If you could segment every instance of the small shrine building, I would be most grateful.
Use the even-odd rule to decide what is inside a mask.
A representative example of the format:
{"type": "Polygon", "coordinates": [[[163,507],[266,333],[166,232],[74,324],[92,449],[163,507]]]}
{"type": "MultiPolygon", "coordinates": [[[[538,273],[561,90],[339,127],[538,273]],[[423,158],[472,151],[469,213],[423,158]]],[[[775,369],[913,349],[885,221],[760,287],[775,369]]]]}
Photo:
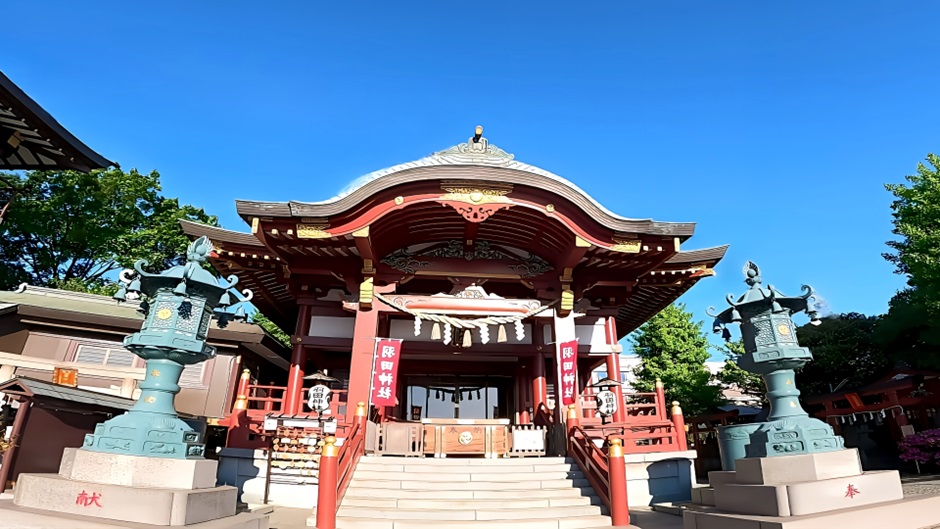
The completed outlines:
{"type": "MultiPolygon", "coordinates": [[[[223,274],[236,274],[254,293],[253,304],[290,334],[293,349],[287,387],[259,386],[250,394],[249,413],[307,415],[304,377],[322,370],[339,380],[329,412],[346,424],[353,423],[357,402],[378,403],[371,412],[377,422],[426,422],[435,420],[494,421],[527,424],[572,402],[585,418],[596,415],[584,399],[592,371],[606,362],[607,372],[619,373],[619,340],[713,272],[728,246],[685,251],[696,224],[625,218],[610,212],[567,180],[524,162],[489,143],[480,129],[466,142],[421,159],[367,174],[341,195],[322,202],[280,202],[236,201],[237,212],[251,229],[247,234],[183,221],[183,229],[190,237],[208,236],[216,247],[211,263],[223,274]],[[381,372],[376,339],[393,339],[394,371],[381,372]]],[[[611,420],[623,423],[628,412],[621,404],[611,420]]]]}

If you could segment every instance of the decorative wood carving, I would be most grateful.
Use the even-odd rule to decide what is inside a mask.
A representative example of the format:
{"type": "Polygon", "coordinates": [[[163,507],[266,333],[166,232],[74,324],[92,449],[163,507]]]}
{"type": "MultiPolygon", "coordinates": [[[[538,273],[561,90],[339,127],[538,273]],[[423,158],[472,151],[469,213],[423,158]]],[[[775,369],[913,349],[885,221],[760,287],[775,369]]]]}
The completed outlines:
{"type": "Polygon", "coordinates": [[[478,223],[484,221],[497,211],[510,208],[514,205],[511,199],[506,196],[512,191],[511,186],[487,187],[445,185],[441,187],[447,192],[438,201],[442,204],[452,207],[468,221],[478,223]]]}
{"type": "Polygon", "coordinates": [[[612,251],[627,253],[639,253],[641,248],[642,242],[639,240],[629,240],[614,237],[613,241],[613,245],[608,248],[612,251]]]}
{"type": "Polygon", "coordinates": [[[317,239],[330,238],[333,236],[325,229],[329,227],[324,224],[302,224],[298,223],[296,227],[297,233],[297,237],[303,239],[317,239]]]}

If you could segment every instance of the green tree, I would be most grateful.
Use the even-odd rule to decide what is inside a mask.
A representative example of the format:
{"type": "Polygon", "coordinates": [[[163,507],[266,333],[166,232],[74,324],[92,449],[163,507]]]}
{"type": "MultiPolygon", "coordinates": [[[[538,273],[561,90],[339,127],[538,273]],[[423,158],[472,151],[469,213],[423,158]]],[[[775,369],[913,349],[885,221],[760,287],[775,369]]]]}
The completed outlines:
{"type": "Polygon", "coordinates": [[[718,347],[726,357],[725,363],[721,370],[717,373],[716,377],[724,386],[734,388],[744,394],[764,399],[766,390],[763,379],[760,375],[743,370],[737,365],[736,360],[745,353],[743,341],[739,340],[730,342],[718,347]]]}
{"type": "Polygon", "coordinates": [[[34,285],[91,291],[103,289],[113,282],[113,271],[132,265],[137,259],[147,259],[155,270],[183,262],[188,239],[177,223],[181,218],[218,226],[217,219],[190,205],[180,205],[177,199],[162,196],[158,172],[144,174],[134,170],[107,169],[85,173],[73,171],[29,172],[22,174],[4,174],[4,178],[15,181],[18,190],[0,228],[0,288],[10,288],[21,282],[28,282],[34,285]]]}
{"type": "Polygon", "coordinates": [[[863,386],[873,382],[890,370],[893,363],[889,356],[875,338],[880,317],[862,315],[857,312],[823,317],[819,326],[806,324],[797,328],[797,337],[801,346],[808,347],[815,358],[801,369],[797,377],[798,387],[803,395],[817,395],[826,394],[845,380],[843,387],[848,388],[863,386]]]}
{"type": "Polygon", "coordinates": [[[285,346],[290,348],[290,336],[262,313],[256,311],[251,316],[251,322],[257,324],[269,334],[285,346]]]}
{"type": "Polygon", "coordinates": [[[708,340],[702,329],[702,322],[693,322],[691,313],[686,311],[683,304],[674,304],[667,307],[640,327],[629,339],[635,353],[642,361],[634,371],[636,377],[635,388],[642,392],[653,391],[657,377],[662,380],[668,401],[680,401],[686,415],[691,416],[703,414],[724,403],[720,386],[711,384],[712,376],[704,363],[710,358],[708,340]]]}
{"type": "Polygon", "coordinates": [[[940,358],[934,353],[940,346],[940,157],[928,153],[927,164],[919,163],[916,174],[905,177],[908,184],[885,184],[886,189],[896,197],[892,203],[894,232],[900,239],[886,243],[893,250],[882,255],[896,267],[896,273],[907,276],[908,288],[898,293],[891,301],[890,308],[879,329],[879,339],[883,346],[895,353],[899,359],[920,367],[940,368],[940,358]]]}

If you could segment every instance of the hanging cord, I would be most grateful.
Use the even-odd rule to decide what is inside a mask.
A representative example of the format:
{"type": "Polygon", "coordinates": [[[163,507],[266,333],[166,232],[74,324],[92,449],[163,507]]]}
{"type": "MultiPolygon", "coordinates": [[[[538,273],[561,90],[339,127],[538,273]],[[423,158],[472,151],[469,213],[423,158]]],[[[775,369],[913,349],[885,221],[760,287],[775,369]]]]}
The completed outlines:
{"type": "Polygon", "coordinates": [[[468,329],[479,328],[486,325],[498,325],[519,322],[526,318],[534,316],[550,308],[557,303],[557,299],[548,304],[519,315],[507,316],[490,316],[482,318],[470,319],[463,319],[441,314],[432,314],[403,307],[397,305],[379,293],[375,292],[374,296],[387,305],[395,309],[421,319],[439,323],[445,323],[457,328],[468,329]]]}

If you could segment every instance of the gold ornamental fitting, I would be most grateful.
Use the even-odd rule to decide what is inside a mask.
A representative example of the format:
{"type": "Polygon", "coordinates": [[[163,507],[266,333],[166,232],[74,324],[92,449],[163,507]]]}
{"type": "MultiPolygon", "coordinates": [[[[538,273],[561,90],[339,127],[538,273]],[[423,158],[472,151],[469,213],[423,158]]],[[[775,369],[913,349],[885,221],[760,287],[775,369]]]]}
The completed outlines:
{"type": "Polygon", "coordinates": [[[576,405],[572,404],[571,403],[568,407],[567,418],[570,419],[575,419],[577,418],[577,414],[576,405]]]}
{"type": "Polygon", "coordinates": [[[250,379],[251,374],[250,370],[246,368],[246,369],[243,370],[240,378],[243,379],[250,379]]]}
{"type": "Polygon", "coordinates": [[[672,407],[671,414],[674,415],[682,415],[682,410],[678,401],[673,401],[672,403],[672,407]]]}
{"type": "Polygon", "coordinates": [[[656,378],[655,385],[656,388],[658,389],[662,389],[664,386],[660,378],[656,378]]]}
{"type": "Polygon", "coordinates": [[[618,438],[614,438],[609,440],[609,451],[608,455],[612,458],[623,458],[623,453],[622,440],[618,438]]]}
{"type": "Polygon", "coordinates": [[[356,416],[358,417],[362,417],[367,415],[366,407],[366,403],[364,402],[358,402],[357,405],[356,412],[356,416]]]}
{"type": "Polygon", "coordinates": [[[483,127],[481,125],[477,125],[475,128],[475,135],[482,135],[483,131],[483,127]]]}
{"type": "Polygon", "coordinates": [[[336,457],[338,454],[338,449],[335,445],[336,438],[334,436],[330,436],[325,439],[325,443],[322,449],[321,453],[321,457],[336,457]]]}

